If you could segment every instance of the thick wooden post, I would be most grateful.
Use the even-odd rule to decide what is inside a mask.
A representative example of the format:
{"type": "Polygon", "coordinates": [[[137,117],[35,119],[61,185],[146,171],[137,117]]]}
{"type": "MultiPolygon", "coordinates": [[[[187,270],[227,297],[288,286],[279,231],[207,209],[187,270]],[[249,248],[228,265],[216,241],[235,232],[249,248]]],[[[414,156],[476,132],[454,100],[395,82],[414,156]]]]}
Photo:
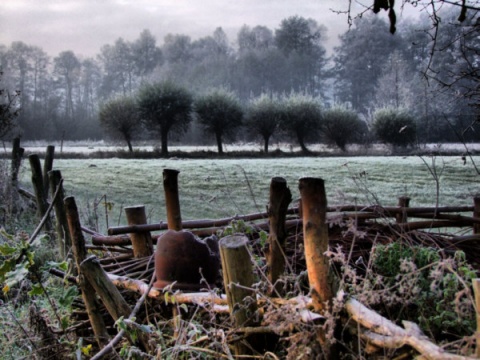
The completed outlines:
{"type": "MultiPolygon", "coordinates": [[[[227,297],[227,301],[230,311],[233,316],[236,327],[254,326],[256,322],[254,318],[257,310],[257,305],[255,292],[251,288],[254,282],[254,276],[251,258],[247,248],[248,238],[242,235],[233,235],[222,238],[219,243],[225,289],[227,297]]],[[[235,355],[244,355],[251,354],[250,348],[247,344],[241,343],[235,343],[235,355]]]]}
{"type": "MultiPolygon", "coordinates": [[[[143,232],[138,232],[130,233],[129,236],[131,240],[133,248],[134,257],[136,258],[150,256],[153,254],[153,247],[151,235],[147,230],[143,232]]],[[[134,226],[135,225],[142,225],[147,223],[145,208],[142,204],[141,206],[137,206],[127,207],[125,209],[128,225],[134,226]]]]}
{"type": "Polygon", "coordinates": [[[274,286],[276,291],[280,293],[281,283],[276,283],[279,278],[285,269],[285,242],[286,236],[285,223],[287,210],[289,205],[292,200],[292,196],[285,179],[281,177],[275,177],[271,179],[270,190],[270,196],[268,209],[269,223],[269,235],[268,240],[269,248],[267,254],[268,279],[274,286]]]}
{"type": "MultiPolygon", "coordinates": [[[[38,154],[29,154],[29,159],[31,170],[32,177],[31,177],[35,195],[36,199],[37,209],[37,215],[41,221],[48,208],[48,204],[47,200],[45,196],[45,183],[44,185],[40,160],[38,154]]],[[[46,231],[51,231],[51,223],[48,219],[45,223],[45,227],[46,231]]]]}
{"type": "Polygon", "coordinates": [[[72,242],[68,226],[68,224],[65,207],[63,200],[64,198],[64,194],[63,187],[61,183],[62,176],[60,170],[53,170],[48,173],[49,175],[49,181],[52,198],[52,200],[59,186],[58,192],[59,191],[56,201],[54,203],[54,207],[56,219],[56,223],[57,243],[59,248],[60,254],[62,259],[64,259],[70,250],[72,246],[72,242]]]}
{"type": "Polygon", "coordinates": [[[48,145],[46,149],[46,153],[44,161],[43,172],[43,182],[44,186],[45,198],[48,202],[49,186],[48,187],[49,182],[48,174],[53,168],[54,152],[55,148],[53,145],[48,145]]]}
{"type": "Polygon", "coordinates": [[[328,249],[328,226],[326,222],[326,215],[327,203],[323,179],[306,177],[299,180],[299,187],[302,203],[305,256],[309,281],[312,294],[313,305],[316,311],[320,311],[324,309],[324,303],[331,300],[333,295],[329,277],[329,259],[324,254],[328,249]]]}
{"type": "Polygon", "coordinates": [[[182,221],[180,207],[178,188],[178,177],[179,171],[172,169],[163,169],[163,183],[165,194],[166,207],[167,217],[168,229],[179,231],[182,230],[182,221]]]}
{"type": "Polygon", "coordinates": [[[401,209],[402,207],[402,213],[397,214],[396,217],[396,222],[399,223],[407,223],[408,219],[405,209],[409,207],[410,202],[410,198],[406,196],[403,196],[398,198],[398,205],[401,209]]]}
{"type": "MultiPolygon", "coordinates": [[[[477,197],[474,197],[474,208],[473,217],[478,218],[480,218],[480,198],[479,196],[475,196],[477,197]]],[[[476,234],[480,234],[480,224],[474,223],[473,228],[473,233],[476,234]]]]}
{"type": "Polygon", "coordinates": [[[85,240],[82,232],[76,204],[74,197],[66,197],[64,204],[67,216],[69,232],[73,241],[72,248],[76,265],[79,272],[79,287],[81,291],[83,299],[96,340],[100,348],[104,347],[108,342],[108,334],[102,317],[100,313],[99,305],[96,298],[94,289],[90,283],[84,278],[80,270],[80,265],[86,257],[87,253],[85,246],[85,240]]]}

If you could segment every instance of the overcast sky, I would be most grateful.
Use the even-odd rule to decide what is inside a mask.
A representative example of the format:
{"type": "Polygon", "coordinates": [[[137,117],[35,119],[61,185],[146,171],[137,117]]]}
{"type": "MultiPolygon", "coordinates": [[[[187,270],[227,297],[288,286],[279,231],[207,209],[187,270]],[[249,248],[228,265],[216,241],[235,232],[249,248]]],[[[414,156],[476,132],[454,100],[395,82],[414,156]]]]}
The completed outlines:
{"type": "Polygon", "coordinates": [[[282,19],[295,15],[314,19],[328,28],[328,36],[331,43],[335,43],[339,34],[348,29],[346,16],[334,14],[331,9],[344,10],[348,0],[1,0],[0,9],[0,44],[10,45],[12,41],[22,41],[30,45],[39,46],[53,56],[64,50],[73,50],[77,55],[92,56],[97,55],[103,44],[113,44],[120,36],[128,41],[135,40],[143,29],[149,29],[156,38],[159,45],[163,43],[164,36],[169,33],[188,34],[193,39],[212,34],[216,27],[222,27],[228,35],[231,42],[235,41],[237,31],[244,24],[251,26],[264,25],[274,30],[278,27],[282,19]]]}

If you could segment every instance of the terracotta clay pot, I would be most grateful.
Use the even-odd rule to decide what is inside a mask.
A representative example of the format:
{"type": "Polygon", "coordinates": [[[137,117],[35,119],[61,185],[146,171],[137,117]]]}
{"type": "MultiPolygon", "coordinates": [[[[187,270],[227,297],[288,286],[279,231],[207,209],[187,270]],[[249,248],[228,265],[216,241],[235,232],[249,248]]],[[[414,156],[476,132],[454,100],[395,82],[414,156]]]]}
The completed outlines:
{"type": "Polygon", "coordinates": [[[211,237],[205,240],[201,240],[195,237],[191,232],[169,230],[158,239],[155,255],[155,263],[156,281],[153,286],[161,289],[174,283],[172,289],[189,290],[198,290],[209,286],[213,287],[218,275],[220,264],[220,260],[218,243],[216,237],[211,237]]]}

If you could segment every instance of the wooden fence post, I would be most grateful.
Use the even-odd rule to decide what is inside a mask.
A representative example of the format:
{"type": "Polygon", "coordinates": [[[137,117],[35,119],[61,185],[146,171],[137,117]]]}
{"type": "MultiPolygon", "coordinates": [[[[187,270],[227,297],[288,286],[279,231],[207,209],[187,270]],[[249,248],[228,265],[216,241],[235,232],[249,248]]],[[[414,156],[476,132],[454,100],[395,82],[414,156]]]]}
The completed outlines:
{"type": "Polygon", "coordinates": [[[53,169],[53,165],[54,155],[55,146],[51,145],[48,145],[46,149],[46,153],[44,161],[43,172],[43,182],[44,186],[45,198],[48,202],[49,186],[48,187],[49,182],[48,173],[53,169]]]}
{"type": "MultiPolygon", "coordinates": [[[[474,206],[473,217],[478,218],[480,218],[480,196],[476,196],[475,198],[474,196],[474,206]]],[[[473,226],[473,233],[476,234],[480,234],[480,224],[475,223],[473,226]]]]}
{"type": "Polygon", "coordinates": [[[398,198],[398,205],[401,209],[402,207],[402,213],[400,213],[396,214],[396,222],[399,223],[407,223],[408,219],[407,214],[405,210],[405,208],[408,208],[410,203],[410,198],[406,196],[403,196],[398,198]]]}
{"type": "MultiPolygon", "coordinates": [[[[32,177],[31,177],[35,195],[37,207],[37,215],[41,220],[46,212],[48,208],[48,204],[47,200],[45,196],[45,188],[46,184],[44,184],[40,160],[38,154],[29,154],[29,159],[31,170],[32,177]]],[[[45,228],[47,232],[51,231],[51,223],[48,219],[45,223],[45,228]]]]}
{"type": "Polygon", "coordinates": [[[268,279],[274,286],[274,288],[279,294],[281,289],[281,283],[276,283],[279,278],[285,269],[285,242],[286,236],[285,223],[287,210],[289,205],[292,200],[292,196],[285,179],[281,177],[275,177],[271,179],[270,190],[270,195],[268,211],[269,221],[269,233],[268,242],[269,246],[267,254],[268,279]]]}
{"type": "MultiPolygon", "coordinates": [[[[151,235],[147,230],[143,232],[138,232],[130,233],[129,236],[131,240],[133,248],[134,257],[137,258],[149,256],[153,255],[153,247],[151,235]]],[[[138,206],[126,207],[125,209],[128,225],[134,226],[135,225],[142,225],[147,223],[146,213],[145,210],[145,206],[140,205],[138,206]]]]}
{"type": "MultiPolygon", "coordinates": [[[[248,238],[242,235],[231,235],[221,239],[219,243],[225,289],[228,304],[230,312],[233,316],[236,327],[254,326],[256,322],[254,319],[257,308],[256,296],[254,291],[250,290],[254,282],[254,276],[252,263],[250,254],[247,248],[248,238]]],[[[251,354],[250,345],[239,342],[235,344],[235,351],[236,355],[246,355],[251,354]]]]}
{"type": "MultiPolygon", "coordinates": [[[[329,238],[328,233],[328,225],[326,221],[327,205],[324,180],[320,178],[305,177],[299,180],[299,188],[301,197],[303,220],[304,244],[307,272],[310,285],[313,307],[318,313],[328,309],[332,302],[334,293],[333,286],[334,275],[330,273],[329,258],[324,254],[328,249],[329,238]]],[[[317,338],[324,352],[327,359],[336,359],[338,354],[338,349],[336,345],[328,343],[325,332],[321,327],[317,332],[317,338]]]]}
{"type": "Polygon", "coordinates": [[[329,258],[323,254],[328,250],[328,226],[326,222],[326,215],[327,203],[323,179],[306,177],[299,180],[299,188],[301,196],[302,206],[305,254],[308,276],[312,293],[313,305],[316,311],[320,311],[324,309],[324,303],[332,299],[333,293],[329,279],[329,258]]]}
{"type": "Polygon", "coordinates": [[[48,173],[49,177],[49,181],[52,198],[57,190],[57,187],[60,187],[58,195],[56,200],[54,203],[54,209],[55,211],[56,223],[57,243],[59,248],[60,254],[62,259],[64,259],[70,250],[72,245],[72,241],[70,235],[64,202],[64,194],[63,187],[61,183],[62,176],[60,170],[53,170],[48,173]]]}
{"type": "Polygon", "coordinates": [[[178,177],[179,171],[172,169],[163,169],[163,183],[165,194],[168,229],[178,231],[182,230],[182,221],[180,207],[178,188],[178,177]]]}
{"type": "Polygon", "coordinates": [[[64,202],[68,222],[68,226],[72,240],[72,248],[77,269],[80,272],[79,277],[79,286],[91,325],[97,342],[100,348],[102,348],[108,344],[108,334],[102,317],[100,312],[99,305],[96,298],[94,289],[90,283],[84,278],[80,271],[80,265],[86,257],[87,253],[85,246],[85,240],[82,232],[76,204],[74,197],[67,197],[64,202]]]}

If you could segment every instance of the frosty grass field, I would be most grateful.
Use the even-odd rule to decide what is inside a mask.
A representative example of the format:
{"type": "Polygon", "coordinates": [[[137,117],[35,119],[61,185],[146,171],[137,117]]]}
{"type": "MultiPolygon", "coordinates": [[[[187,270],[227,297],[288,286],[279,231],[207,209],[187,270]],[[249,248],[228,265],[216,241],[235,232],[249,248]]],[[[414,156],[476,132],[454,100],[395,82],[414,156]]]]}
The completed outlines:
{"type": "MultiPolygon", "coordinates": [[[[100,233],[106,232],[105,213],[107,209],[109,226],[125,225],[124,207],[145,204],[149,223],[166,220],[162,172],[166,168],[179,170],[179,192],[183,220],[222,218],[265,210],[268,202],[269,183],[272,177],[280,176],[285,178],[292,192],[294,202],[299,198],[298,179],[302,177],[319,177],[325,180],[328,201],[329,205],[351,204],[368,205],[378,203],[382,205],[396,205],[399,196],[411,196],[411,206],[434,206],[436,202],[436,183],[432,172],[436,171],[440,187],[438,202],[440,206],[453,205],[472,205],[474,196],[479,192],[479,178],[469,158],[465,166],[460,156],[426,157],[411,156],[407,157],[309,157],[270,159],[213,159],[197,160],[177,159],[134,160],[116,159],[55,160],[54,167],[62,172],[66,194],[74,196],[84,224],[94,226],[98,224],[100,233]],[[110,206],[106,209],[104,195],[110,206]]],[[[21,183],[27,188],[31,188],[29,168],[25,164],[21,183]]],[[[480,157],[474,157],[475,163],[480,163],[480,157]]]]}

